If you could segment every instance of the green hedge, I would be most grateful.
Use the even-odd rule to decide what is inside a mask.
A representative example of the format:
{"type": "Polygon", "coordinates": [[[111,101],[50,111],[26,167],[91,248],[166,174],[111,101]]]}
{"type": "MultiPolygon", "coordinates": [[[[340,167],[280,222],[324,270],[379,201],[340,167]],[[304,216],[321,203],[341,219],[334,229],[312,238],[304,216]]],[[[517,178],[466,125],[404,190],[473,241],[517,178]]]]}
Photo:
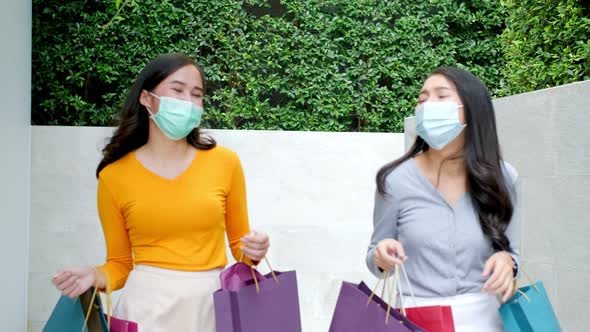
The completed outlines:
{"type": "Polygon", "coordinates": [[[506,49],[507,65],[505,69],[505,81],[502,85],[502,94],[512,94],[530,91],[578,81],[590,79],[590,2],[583,0],[540,1],[534,0],[502,0],[503,4],[507,8],[509,15],[506,22],[507,27],[501,36],[506,49]]]}
{"type": "Polygon", "coordinates": [[[412,112],[420,84],[431,70],[442,65],[457,65],[467,68],[481,77],[493,91],[499,90],[505,61],[498,36],[503,32],[505,13],[499,2],[488,0],[461,1],[457,0],[405,1],[365,0],[202,1],[142,0],[123,8],[122,17],[103,31],[101,27],[115,15],[116,8],[113,0],[76,1],[33,0],[33,124],[109,126],[131,83],[146,62],[161,52],[182,52],[195,56],[204,68],[210,89],[207,99],[205,125],[211,128],[272,129],[332,131],[402,131],[404,117],[412,112]]]}

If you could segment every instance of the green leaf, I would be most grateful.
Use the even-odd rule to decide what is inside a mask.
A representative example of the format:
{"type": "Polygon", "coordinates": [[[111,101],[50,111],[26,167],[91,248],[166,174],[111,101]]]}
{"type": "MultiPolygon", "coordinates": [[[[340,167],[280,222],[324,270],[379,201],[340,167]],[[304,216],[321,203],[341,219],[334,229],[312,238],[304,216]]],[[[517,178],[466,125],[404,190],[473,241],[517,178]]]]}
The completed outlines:
{"type": "MultiPolygon", "coordinates": [[[[460,64],[480,76],[493,93],[510,93],[513,82],[505,78],[509,61],[531,67],[538,54],[533,53],[524,57],[529,48],[542,48],[542,43],[528,44],[532,30],[522,22],[510,26],[514,34],[501,39],[505,17],[512,17],[501,4],[493,1],[479,1],[477,6],[452,0],[422,1],[333,0],[319,1],[281,0],[284,12],[276,14],[266,0],[172,1],[150,0],[115,1],[115,5],[100,11],[79,1],[68,2],[33,0],[33,121],[37,124],[79,124],[99,126],[110,125],[138,74],[148,61],[161,53],[180,52],[194,56],[203,69],[208,85],[205,122],[207,126],[215,128],[398,132],[403,130],[403,119],[412,112],[417,94],[424,79],[436,66],[460,64]],[[101,33],[98,29],[112,19],[116,22],[101,33]],[[508,51],[505,44],[520,45],[508,51]]],[[[560,44],[559,48],[542,50],[553,56],[558,51],[568,59],[582,59],[588,47],[577,45],[567,50],[560,44]]],[[[575,73],[590,73],[580,68],[549,68],[552,75],[570,69],[575,73]]],[[[564,40],[581,40],[579,31],[560,37],[564,40]]],[[[508,74],[521,75],[524,71],[519,67],[508,74]]],[[[557,23],[560,31],[569,19],[557,23]]],[[[505,0],[521,10],[514,0],[505,0]]],[[[537,81],[537,75],[530,75],[532,81],[537,81]]]]}

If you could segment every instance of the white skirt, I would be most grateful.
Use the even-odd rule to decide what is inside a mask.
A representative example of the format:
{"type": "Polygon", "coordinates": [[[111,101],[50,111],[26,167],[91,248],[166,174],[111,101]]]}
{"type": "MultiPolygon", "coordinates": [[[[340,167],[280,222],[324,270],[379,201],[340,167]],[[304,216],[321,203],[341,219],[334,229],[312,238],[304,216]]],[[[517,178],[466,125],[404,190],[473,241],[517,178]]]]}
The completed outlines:
{"type": "Polygon", "coordinates": [[[417,297],[404,296],[404,303],[407,307],[440,305],[451,306],[455,328],[455,332],[503,332],[504,330],[502,322],[498,310],[500,303],[496,296],[484,293],[470,293],[466,294],[448,297],[421,298],[417,297]]]}
{"type": "Polygon", "coordinates": [[[213,294],[220,286],[219,276],[221,269],[198,272],[188,272],[164,269],[150,266],[140,265],[133,269],[128,278],[123,291],[114,309],[113,316],[136,322],[140,332],[169,332],[173,331],[192,332],[215,332],[215,322],[213,294]]]}

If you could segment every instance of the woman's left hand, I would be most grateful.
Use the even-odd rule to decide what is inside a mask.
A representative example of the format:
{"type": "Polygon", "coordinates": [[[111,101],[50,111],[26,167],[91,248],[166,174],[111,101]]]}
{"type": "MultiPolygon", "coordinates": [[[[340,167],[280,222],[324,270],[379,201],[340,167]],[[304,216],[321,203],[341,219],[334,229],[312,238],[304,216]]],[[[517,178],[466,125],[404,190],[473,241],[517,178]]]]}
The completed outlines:
{"type": "Polygon", "coordinates": [[[485,264],[483,273],[482,274],[483,277],[489,277],[487,281],[483,286],[483,290],[491,294],[500,294],[502,297],[502,302],[506,302],[512,295],[514,288],[514,271],[513,273],[514,263],[512,256],[507,252],[504,251],[496,253],[489,258],[485,264]]]}
{"type": "Polygon", "coordinates": [[[242,243],[244,244],[242,248],[243,253],[249,258],[254,261],[259,261],[263,259],[266,255],[269,247],[270,247],[270,243],[268,235],[264,233],[255,231],[252,231],[245,236],[241,238],[242,243]]]}

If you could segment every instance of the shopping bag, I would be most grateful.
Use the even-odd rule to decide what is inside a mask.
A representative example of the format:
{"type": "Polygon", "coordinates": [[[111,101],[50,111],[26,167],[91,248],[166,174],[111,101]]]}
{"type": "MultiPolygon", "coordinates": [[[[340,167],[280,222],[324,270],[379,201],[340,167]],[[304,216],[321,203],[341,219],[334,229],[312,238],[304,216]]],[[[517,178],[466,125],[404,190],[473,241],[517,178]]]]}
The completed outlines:
{"type": "Polygon", "coordinates": [[[96,295],[96,290],[92,288],[87,291],[76,298],[71,298],[62,295],[53,310],[42,332],[109,332],[108,324],[105,315],[103,314],[102,307],[99,296],[96,295]]]}
{"type": "Polygon", "coordinates": [[[92,287],[76,298],[70,298],[62,295],[57,303],[42,332],[138,332],[138,327],[137,323],[110,316],[111,306],[111,290],[108,275],[105,274],[106,283],[107,309],[108,316],[104,314],[102,304],[96,287],[92,287]]]}
{"type": "Polygon", "coordinates": [[[114,317],[110,316],[112,317],[109,317],[110,321],[110,332],[138,332],[138,324],[135,322],[130,321],[121,319],[114,317]]]}
{"type": "Polygon", "coordinates": [[[407,318],[417,325],[429,332],[453,332],[455,331],[452,311],[450,306],[424,306],[420,307],[411,307],[405,309],[407,318]]]}
{"type": "MultiPolygon", "coordinates": [[[[445,305],[419,306],[407,307],[412,304],[408,301],[404,302],[402,286],[400,282],[399,286],[400,290],[400,302],[407,318],[414,323],[429,332],[454,332],[455,330],[453,315],[451,306],[445,305]]],[[[412,298],[415,297],[412,287],[404,266],[402,264],[400,269],[404,277],[412,298]]]]}
{"type": "MultiPolygon", "coordinates": [[[[356,284],[344,281],[342,284],[330,326],[329,332],[364,332],[368,331],[375,332],[424,332],[426,331],[413,323],[383,300],[384,295],[387,283],[387,274],[385,273],[383,292],[381,297],[378,296],[363,282],[356,284]]],[[[390,300],[394,296],[390,294],[390,300]]],[[[394,285],[391,289],[395,289],[394,285]]]]}
{"type": "Polygon", "coordinates": [[[256,277],[259,282],[266,279],[257,269],[254,269],[249,266],[250,265],[240,262],[234,264],[230,267],[223,270],[220,275],[221,289],[231,291],[237,291],[248,284],[246,283],[256,277]]]}
{"type": "Polygon", "coordinates": [[[213,294],[214,298],[216,326],[216,332],[301,332],[301,324],[296,271],[283,272],[273,271],[269,264],[270,272],[261,280],[254,278],[245,282],[239,290],[229,290],[219,289],[213,294]]]}
{"type": "Polygon", "coordinates": [[[541,281],[533,282],[524,271],[521,270],[529,280],[530,284],[524,287],[518,288],[515,293],[510,299],[500,306],[499,310],[503,323],[506,332],[560,332],[562,331],[558,320],[545,289],[544,285],[541,281]]]}

